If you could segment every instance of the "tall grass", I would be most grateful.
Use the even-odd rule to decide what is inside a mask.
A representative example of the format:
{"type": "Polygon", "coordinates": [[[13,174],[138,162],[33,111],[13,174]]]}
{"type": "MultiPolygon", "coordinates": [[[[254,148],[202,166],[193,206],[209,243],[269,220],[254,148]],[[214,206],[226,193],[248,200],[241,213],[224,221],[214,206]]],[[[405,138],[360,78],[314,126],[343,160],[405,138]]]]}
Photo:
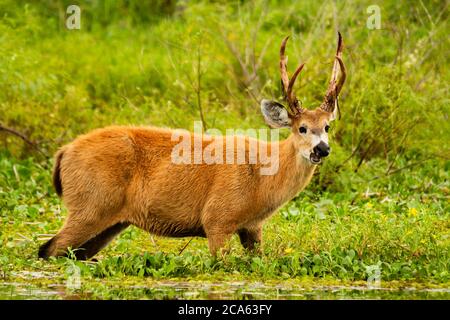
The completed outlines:
{"type": "MultiPolygon", "coordinates": [[[[381,2],[382,30],[366,29],[367,9],[371,2],[270,1],[219,3],[160,1],[153,5],[145,5],[137,1],[93,1],[82,3],[82,30],[67,30],[64,26],[64,10],[70,1],[47,0],[39,4],[22,1],[4,1],[0,8],[2,16],[0,24],[2,43],[0,50],[0,108],[2,124],[21,130],[51,154],[59,145],[92,128],[114,123],[151,124],[163,126],[191,128],[193,119],[199,119],[202,107],[205,122],[221,129],[228,127],[261,127],[263,122],[258,110],[258,100],[264,97],[280,98],[277,56],[280,40],[288,33],[292,38],[288,49],[292,69],[298,60],[308,62],[296,89],[305,107],[316,107],[321,101],[330,72],[337,29],[343,33],[346,45],[345,60],[349,69],[349,78],[341,98],[342,119],[333,128],[333,141],[341,155],[335,158],[336,166],[350,156],[356,160],[349,163],[355,171],[368,159],[378,156],[386,160],[386,173],[397,168],[400,155],[411,157],[448,157],[448,77],[446,52],[448,48],[446,2],[436,1],[409,3],[390,1],[381,2]]],[[[2,144],[16,155],[26,156],[30,151],[14,137],[1,134],[2,144]]]]}

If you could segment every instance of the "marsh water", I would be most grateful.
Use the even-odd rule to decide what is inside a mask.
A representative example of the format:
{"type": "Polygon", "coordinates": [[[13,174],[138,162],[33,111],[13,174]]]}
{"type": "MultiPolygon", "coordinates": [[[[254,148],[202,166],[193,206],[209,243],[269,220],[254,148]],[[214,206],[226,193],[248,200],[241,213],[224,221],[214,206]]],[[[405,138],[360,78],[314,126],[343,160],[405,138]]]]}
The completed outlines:
{"type": "Polygon", "coordinates": [[[0,299],[136,299],[245,299],[249,300],[256,299],[450,299],[450,289],[421,289],[405,287],[401,289],[371,288],[364,286],[321,286],[304,288],[300,287],[284,287],[280,285],[266,285],[262,283],[248,283],[244,282],[228,283],[198,283],[163,281],[148,286],[134,285],[129,286],[103,284],[100,290],[94,287],[90,289],[70,289],[63,284],[32,285],[25,283],[4,282],[0,284],[0,299]]]}

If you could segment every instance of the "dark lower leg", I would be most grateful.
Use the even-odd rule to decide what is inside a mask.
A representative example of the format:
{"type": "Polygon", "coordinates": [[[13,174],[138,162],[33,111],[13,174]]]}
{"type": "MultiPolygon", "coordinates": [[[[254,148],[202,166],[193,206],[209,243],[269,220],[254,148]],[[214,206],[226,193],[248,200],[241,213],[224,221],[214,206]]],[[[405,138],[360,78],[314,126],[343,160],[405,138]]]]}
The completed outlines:
{"type": "Polygon", "coordinates": [[[244,229],[239,229],[238,233],[241,243],[245,249],[250,250],[254,250],[256,246],[261,244],[262,234],[262,228],[252,229],[244,229]]]}
{"type": "Polygon", "coordinates": [[[78,260],[86,260],[92,257],[103,248],[119,234],[128,227],[130,223],[125,222],[121,223],[118,223],[108,228],[96,236],[84,243],[75,251],[75,255],[78,260]]]}

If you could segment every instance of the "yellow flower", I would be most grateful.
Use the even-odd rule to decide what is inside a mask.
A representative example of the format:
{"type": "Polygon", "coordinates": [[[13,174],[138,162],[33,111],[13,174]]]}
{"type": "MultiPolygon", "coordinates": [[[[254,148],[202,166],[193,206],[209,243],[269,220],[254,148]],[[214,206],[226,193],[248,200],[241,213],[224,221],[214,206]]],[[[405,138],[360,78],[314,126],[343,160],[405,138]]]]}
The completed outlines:
{"type": "Polygon", "coordinates": [[[418,213],[416,208],[409,208],[408,213],[409,215],[413,217],[417,216],[417,212],[418,213]]]}
{"type": "Polygon", "coordinates": [[[368,209],[369,207],[369,209],[373,208],[373,204],[370,202],[369,201],[366,205],[368,209]]]}
{"type": "Polygon", "coordinates": [[[284,250],[285,254],[289,254],[295,251],[291,248],[287,248],[284,250]]]}

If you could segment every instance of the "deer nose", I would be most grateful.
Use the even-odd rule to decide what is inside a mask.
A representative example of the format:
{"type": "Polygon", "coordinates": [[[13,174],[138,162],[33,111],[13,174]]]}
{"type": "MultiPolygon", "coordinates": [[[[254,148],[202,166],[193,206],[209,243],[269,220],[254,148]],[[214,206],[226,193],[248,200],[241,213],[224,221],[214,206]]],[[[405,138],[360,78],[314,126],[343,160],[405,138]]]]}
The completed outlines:
{"type": "Polygon", "coordinates": [[[329,145],[322,141],[320,143],[313,148],[314,153],[318,154],[321,157],[326,157],[328,156],[330,152],[330,148],[329,145]]]}

